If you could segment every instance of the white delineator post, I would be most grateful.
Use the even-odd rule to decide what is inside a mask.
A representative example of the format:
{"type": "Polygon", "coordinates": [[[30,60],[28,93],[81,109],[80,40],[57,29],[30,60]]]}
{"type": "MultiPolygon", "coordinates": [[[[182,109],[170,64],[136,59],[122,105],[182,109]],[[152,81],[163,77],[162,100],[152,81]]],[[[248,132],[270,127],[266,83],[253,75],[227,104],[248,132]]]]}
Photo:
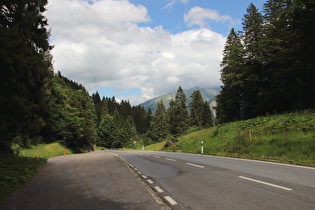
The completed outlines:
{"type": "Polygon", "coordinates": [[[203,140],[201,143],[201,154],[203,154],[203,140]]]}

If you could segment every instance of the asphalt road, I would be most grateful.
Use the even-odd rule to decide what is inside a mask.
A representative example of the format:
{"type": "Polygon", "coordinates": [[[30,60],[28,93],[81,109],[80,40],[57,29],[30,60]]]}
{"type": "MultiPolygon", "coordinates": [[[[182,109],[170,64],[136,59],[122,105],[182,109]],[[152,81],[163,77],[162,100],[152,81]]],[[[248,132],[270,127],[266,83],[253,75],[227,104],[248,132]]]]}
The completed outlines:
{"type": "Polygon", "coordinates": [[[113,152],[126,160],[157,192],[161,192],[161,197],[166,197],[172,199],[168,202],[176,209],[315,209],[315,168],[265,162],[259,161],[187,154],[140,151],[115,151],[113,152]]]}
{"type": "Polygon", "coordinates": [[[85,210],[89,209],[93,210],[132,209],[146,209],[148,210],[165,208],[164,203],[157,203],[156,201],[137,177],[127,166],[124,162],[113,154],[98,151],[83,154],[62,156],[51,158],[34,178],[30,182],[25,188],[16,192],[5,201],[0,207],[1,210],[9,210],[13,209],[22,210],[49,210],[54,209],[58,210],[62,209],[75,210],[81,209],[85,210]]]}

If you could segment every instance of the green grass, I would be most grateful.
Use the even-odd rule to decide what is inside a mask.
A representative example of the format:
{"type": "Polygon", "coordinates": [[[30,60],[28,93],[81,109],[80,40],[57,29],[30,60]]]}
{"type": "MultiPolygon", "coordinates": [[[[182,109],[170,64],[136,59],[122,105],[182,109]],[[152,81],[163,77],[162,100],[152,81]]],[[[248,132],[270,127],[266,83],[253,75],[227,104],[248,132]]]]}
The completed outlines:
{"type": "Polygon", "coordinates": [[[1,167],[0,176],[0,202],[2,203],[6,197],[12,193],[16,190],[21,188],[25,186],[28,180],[34,176],[38,172],[39,168],[45,164],[47,160],[46,158],[32,158],[28,157],[10,156],[0,155],[0,169],[1,167]]]}
{"type": "Polygon", "coordinates": [[[161,151],[164,147],[164,146],[166,143],[166,141],[161,141],[163,142],[160,142],[146,146],[145,145],[144,150],[155,151],[161,151]]]}
{"type": "Polygon", "coordinates": [[[49,144],[40,144],[36,146],[32,146],[27,149],[21,149],[19,155],[0,154],[0,204],[4,201],[6,197],[13,193],[14,191],[24,187],[27,184],[28,180],[32,178],[46,162],[48,158],[63,155],[65,150],[67,155],[74,153],[70,150],[65,148],[62,144],[56,142],[49,144]]]}
{"type": "Polygon", "coordinates": [[[23,149],[20,151],[20,155],[23,156],[28,157],[32,157],[49,158],[57,156],[64,155],[64,151],[66,151],[66,154],[72,154],[74,153],[70,150],[66,148],[61,144],[57,142],[49,144],[40,144],[36,146],[31,146],[31,148],[27,149],[23,149]]]}
{"type": "Polygon", "coordinates": [[[213,155],[234,157],[272,161],[311,166],[315,167],[315,110],[308,110],[303,112],[298,112],[280,115],[260,117],[254,119],[223,124],[212,128],[191,133],[183,136],[179,138],[179,142],[163,150],[165,151],[179,151],[196,154],[201,152],[201,141],[204,141],[204,154],[213,155]]]}

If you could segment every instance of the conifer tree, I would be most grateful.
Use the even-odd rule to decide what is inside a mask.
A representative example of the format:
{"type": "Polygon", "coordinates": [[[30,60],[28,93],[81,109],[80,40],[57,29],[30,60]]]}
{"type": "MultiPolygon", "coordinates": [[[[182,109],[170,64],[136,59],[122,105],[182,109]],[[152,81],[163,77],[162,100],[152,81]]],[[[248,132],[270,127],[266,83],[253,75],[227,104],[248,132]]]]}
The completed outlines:
{"type": "Polygon", "coordinates": [[[162,100],[157,103],[157,108],[155,112],[154,119],[153,117],[154,126],[153,130],[157,135],[160,140],[165,138],[169,132],[169,122],[166,110],[166,108],[162,100]]]}
{"type": "Polygon", "coordinates": [[[204,124],[203,120],[204,108],[204,103],[200,90],[194,90],[190,97],[191,99],[189,104],[190,112],[190,120],[191,126],[195,126],[200,127],[204,124]]]}
{"type": "Polygon", "coordinates": [[[46,81],[53,74],[50,72],[51,66],[51,57],[49,53],[51,48],[48,41],[49,33],[46,28],[48,24],[46,19],[43,15],[48,0],[31,0],[27,1],[13,0],[9,1],[1,1],[0,8],[0,88],[0,150],[5,151],[10,151],[12,142],[21,145],[29,145],[34,139],[36,144],[39,142],[35,139],[39,139],[41,129],[43,129],[45,124],[43,116],[47,110],[46,101],[47,97],[43,89],[46,81]]]}
{"type": "Polygon", "coordinates": [[[263,36],[263,16],[258,10],[252,2],[247,9],[247,12],[244,16],[243,23],[243,34],[242,36],[244,44],[244,78],[244,95],[244,114],[243,118],[247,119],[258,115],[262,114],[264,107],[261,106],[263,92],[266,84],[263,83],[263,67],[262,69],[263,58],[261,49],[263,36]]]}
{"type": "Polygon", "coordinates": [[[228,37],[226,43],[223,54],[223,60],[221,63],[221,80],[223,83],[222,89],[219,95],[216,96],[217,104],[216,111],[217,115],[217,119],[219,123],[230,122],[230,121],[242,119],[244,115],[244,103],[243,94],[244,88],[243,79],[244,58],[244,54],[243,47],[239,35],[235,32],[234,28],[232,28],[228,37]]]}
{"type": "Polygon", "coordinates": [[[186,131],[189,127],[189,115],[187,110],[186,99],[186,95],[180,85],[175,95],[175,100],[171,100],[170,102],[170,106],[168,110],[170,122],[170,131],[173,135],[177,136],[185,133],[186,131]]]}
{"type": "Polygon", "coordinates": [[[213,118],[212,113],[212,112],[209,105],[207,101],[205,101],[203,106],[204,106],[202,118],[203,118],[203,127],[206,128],[213,126],[214,126],[213,118]]]}
{"type": "Polygon", "coordinates": [[[96,91],[97,92],[92,94],[92,98],[94,102],[95,109],[97,121],[96,122],[96,127],[99,127],[101,121],[103,117],[107,114],[108,114],[107,104],[106,104],[105,100],[101,100],[99,93],[96,91]]]}
{"type": "Polygon", "coordinates": [[[98,130],[98,134],[100,138],[101,145],[105,147],[110,148],[112,147],[113,137],[113,133],[115,128],[114,121],[113,117],[111,115],[107,114],[103,117],[98,130]]]}

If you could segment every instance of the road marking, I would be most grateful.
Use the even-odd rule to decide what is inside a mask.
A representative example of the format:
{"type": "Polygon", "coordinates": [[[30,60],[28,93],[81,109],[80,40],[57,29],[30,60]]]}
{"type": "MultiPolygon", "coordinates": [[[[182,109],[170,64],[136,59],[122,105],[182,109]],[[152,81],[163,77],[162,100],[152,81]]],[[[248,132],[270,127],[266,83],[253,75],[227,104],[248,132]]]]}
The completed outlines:
{"type": "Polygon", "coordinates": [[[175,159],[167,158],[165,159],[171,161],[177,161],[175,159]]]}
{"type": "Polygon", "coordinates": [[[155,188],[157,192],[161,193],[165,192],[158,186],[153,187],[155,188]]]}
{"type": "Polygon", "coordinates": [[[150,179],[145,180],[150,184],[151,184],[155,183],[150,179]]]}
{"type": "Polygon", "coordinates": [[[139,172],[137,173],[141,175],[141,172],[140,171],[136,171],[139,172]]]}
{"type": "Polygon", "coordinates": [[[288,188],[281,186],[269,183],[257,180],[242,176],[239,176],[239,178],[251,181],[258,183],[263,184],[274,187],[282,189],[289,191],[293,191],[292,190],[291,188],[288,188]]]}
{"type": "Polygon", "coordinates": [[[142,178],[147,179],[147,176],[143,175],[142,174],[142,178]]]}
{"type": "Polygon", "coordinates": [[[172,205],[177,205],[177,202],[174,200],[169,196],[165,196],[164,198],[172,205]]]}
{"type": "MultiPolygon", "coordinates": [[[[226,159],[236,161],[242,161],[253,162],[263,164],[279,165],[281,166],[290,167],[301,168],[306,169],[315,170],[315,167],[302,166],[298,165],[287,164],[283,163],[271,162],[257,160],[247,159],[237,158],[233,158],[218,156],[204,155],[204,157],[207,157],[219,159],[226,159]]],[[[192,156],[196,154],[185,154],[187,155],[191,155],[192,156]]]]}
{"type": "Polygon", "coordinates": [[[156,158],[160,158],[160,156],[153,156],[156,158]]]}
{"type": "Polygon", "coordinates": [[[201,168],[204,168],[204,166],[194,164],[190,163],[185,163],[188,165],[201,168]]]}

